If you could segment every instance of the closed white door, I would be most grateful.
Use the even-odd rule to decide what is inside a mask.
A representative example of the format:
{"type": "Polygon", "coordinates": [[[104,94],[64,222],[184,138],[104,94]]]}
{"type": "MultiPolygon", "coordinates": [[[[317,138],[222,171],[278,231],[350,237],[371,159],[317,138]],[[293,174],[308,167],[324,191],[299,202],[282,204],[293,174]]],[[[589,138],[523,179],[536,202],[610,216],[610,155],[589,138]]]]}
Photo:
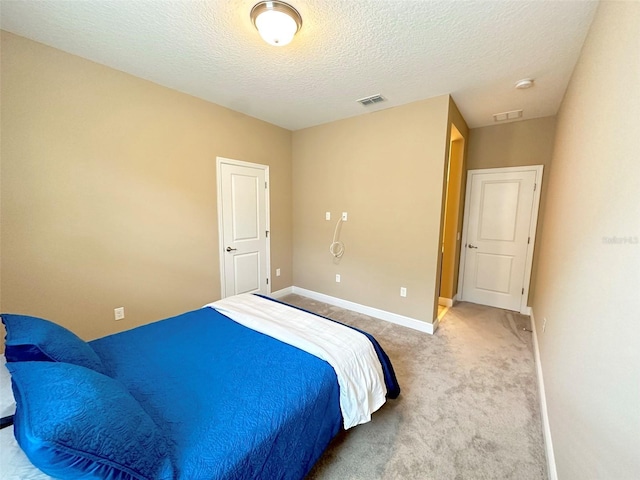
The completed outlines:
{"type": "Polygon", "coordinates": [[[218,189],[220,237],[220,244],[222,297],[245,293],[270,293],[268,269],[269,264],[268,225],[268,167],[226,159],[218,158],[218,189]]]}
{"type": "Polygon", "coordinates": [[[529,282],[530,263],[535,233],[535,219],[533,215],[537,216],[537,188],[543,167],[539,167],[498,169],[494,172],[487,170],[470,170],[468,174],[466,222],[465,227],[464,259],[462,281],[462,300],[521,312],[525,308],[529,282]]]}

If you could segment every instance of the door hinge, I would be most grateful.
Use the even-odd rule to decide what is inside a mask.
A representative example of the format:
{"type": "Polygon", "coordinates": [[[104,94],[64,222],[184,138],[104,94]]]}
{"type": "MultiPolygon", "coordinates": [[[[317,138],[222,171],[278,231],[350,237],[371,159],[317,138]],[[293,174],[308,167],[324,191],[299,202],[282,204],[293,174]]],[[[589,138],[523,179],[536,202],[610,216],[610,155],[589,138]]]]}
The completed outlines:
{"type": "Polygon", "coordinates": [[[269,282],[269,278],[266,278],[266,283],[268,286],[269,282]]]}
{"type": "Polygon", "coordinates": [[[534,191],[536,191],[537,185],[537,183],[534,183],[534,191]]]}
{"type": "Polygon", "coordinates": [[[265,189],[269,188],[268,187],[268,184],[265,180],[265,189]]]}
{"type": "Polygon", "coordinates": [[[526,243],[530,244],[530,237],[528,237],[528,242],[526,243]]]}
{"type": "Polygon", "coordinates": [[[522,296],[524,293],[524,288],[522,288],[522,296]]]}
{"type": "Polygon", "coordinates": [[[267,239],[269,236],[269,232],[267,229],[266,234],[267,239]]]}

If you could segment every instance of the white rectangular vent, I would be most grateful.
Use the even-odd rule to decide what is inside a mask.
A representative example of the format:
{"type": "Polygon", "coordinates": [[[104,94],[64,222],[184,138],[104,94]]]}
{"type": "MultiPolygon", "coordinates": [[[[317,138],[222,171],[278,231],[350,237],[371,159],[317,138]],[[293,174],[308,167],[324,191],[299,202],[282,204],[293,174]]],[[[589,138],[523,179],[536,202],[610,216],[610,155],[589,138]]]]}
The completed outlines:
{"type": "Polygon", "coordinates": [[[374,95],[367,97],[362,98],[357,100],[357,102],[361,103],[363,106],[367,106],[382,102],[386,100],[386,99],[379,94],[375,95],[374,95]]]}
{"type": "Polygon", "coordinates": [[[494,121],[497,122],[505,121],[510,120],[514,120],[520,118],[522,118],[523,114],[523,110],[521,110],[523,109],[517,110],[499,113],[493,114],[494,121]]]}

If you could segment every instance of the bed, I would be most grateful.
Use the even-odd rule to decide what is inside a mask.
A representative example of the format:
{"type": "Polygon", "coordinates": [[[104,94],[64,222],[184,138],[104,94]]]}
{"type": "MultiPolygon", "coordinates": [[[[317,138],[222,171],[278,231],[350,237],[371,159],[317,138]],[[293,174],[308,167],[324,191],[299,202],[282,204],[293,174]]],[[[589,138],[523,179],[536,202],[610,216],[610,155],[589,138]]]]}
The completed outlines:
{"type": "Polygon", "coordinates": [[[303,479],[338,432],[369,420],[386,398],[396,398],[400,392],[390,361],[374,337],[330,320],[261,296],[245,295],[216,302],[198,310],[85,343],[67,331],[60,345],[42,347],[41,343],[24,341],[24,335],[32,335],[34,328],[20,330],[26,317],[2,315],[7,329],[7,368],[11,371],[17,407],[13,440],[8,433],[11,427],[0,432],[1,461],[16,478],[50,478],[32,466],[58,478],[160,479],[303,479]],[[346,353],[346,361],[334,358],[350,345],[360,342],[361,348],[346,353]],[[317,345],[317,337],[327,337],[327,346],[317,345]],[[67,335],[77,347],[69,348],[67,335]],[[365,365],[368,355],[376,359],[365,365]]]}

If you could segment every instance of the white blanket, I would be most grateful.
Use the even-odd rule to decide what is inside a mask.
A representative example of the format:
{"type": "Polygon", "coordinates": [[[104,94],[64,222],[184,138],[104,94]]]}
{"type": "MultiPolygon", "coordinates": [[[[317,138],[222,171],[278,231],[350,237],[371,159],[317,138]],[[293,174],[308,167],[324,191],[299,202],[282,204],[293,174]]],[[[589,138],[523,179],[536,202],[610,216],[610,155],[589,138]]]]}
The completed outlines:
{"type": "Polygon", "coordinates": [[[370,421],[372,414],[385,403],[386,389],[382,368],[372,345],[366,336],[348,327],[252,294],[243,294],[211,303],[205,306],[213,308],[233,320],[242,325],[298,348],[328,362],[335,369],[340,389],[340,404],[345,429],[370,421]]]}
{"type": "MultiPolygon", "coordinates": [[[[19,446],[13,434],[13,425],[0,430],[0,479],[5,480],[54,480],[53,478],[43,473],[33,465],[19,446]]],[[[0,417],[12,415],[15,413],[15,402],[11,386],[11,376],[6,367],[6,359],[4,355],[0,355],[0,417]]]]}

